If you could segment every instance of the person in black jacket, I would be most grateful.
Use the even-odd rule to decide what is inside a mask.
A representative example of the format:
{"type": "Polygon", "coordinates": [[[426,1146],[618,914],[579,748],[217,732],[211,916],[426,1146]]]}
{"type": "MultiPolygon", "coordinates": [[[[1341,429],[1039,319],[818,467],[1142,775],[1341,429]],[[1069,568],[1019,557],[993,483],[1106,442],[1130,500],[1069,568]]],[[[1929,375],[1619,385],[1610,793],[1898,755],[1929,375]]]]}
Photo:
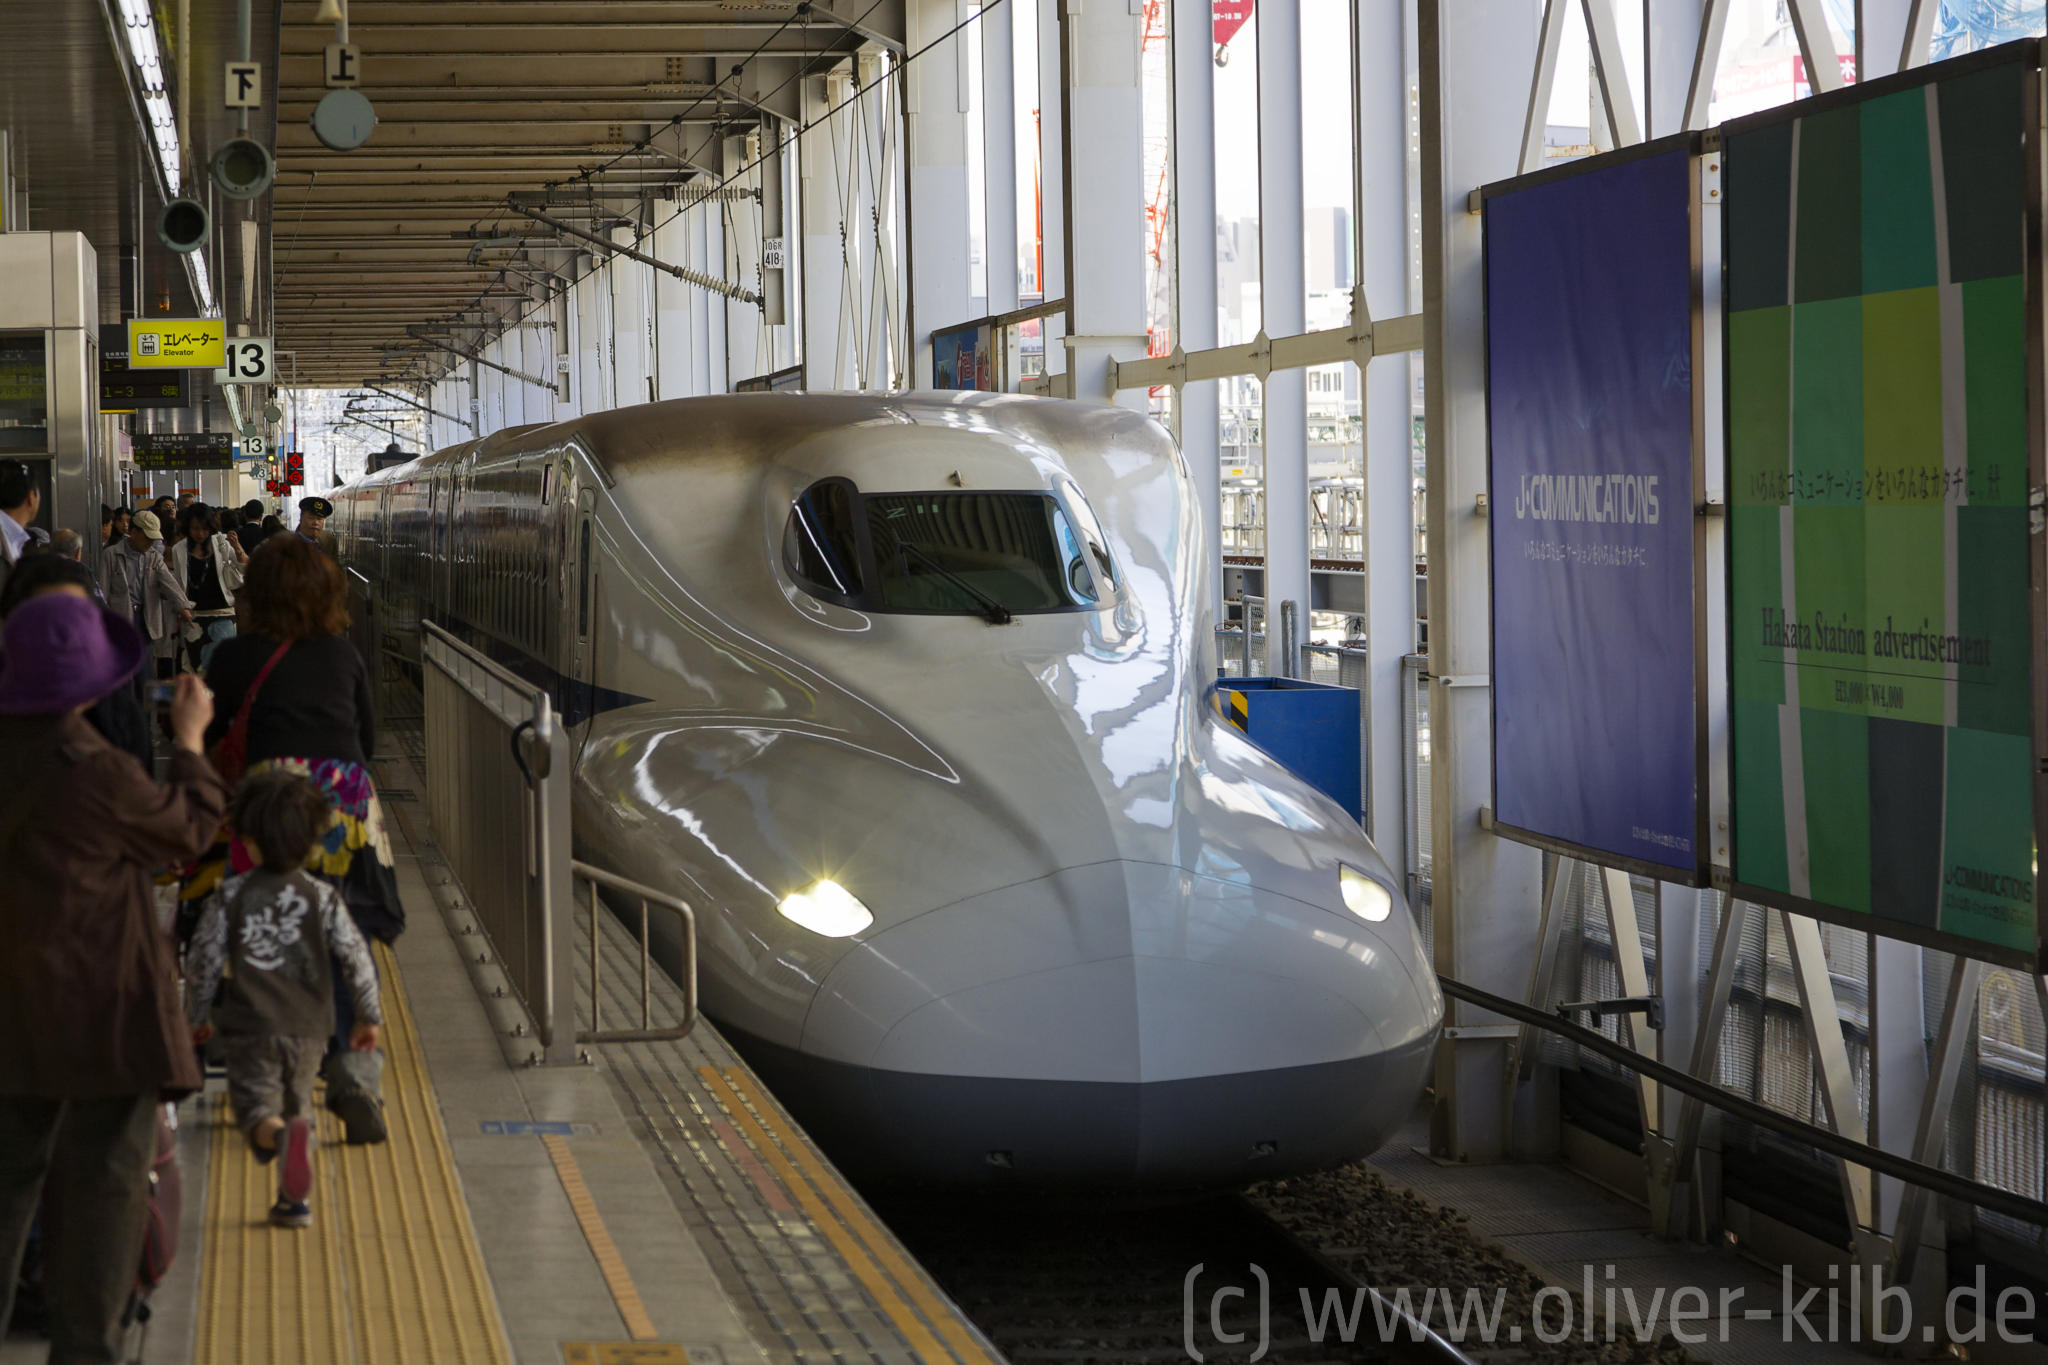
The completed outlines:
{"type": "Polygon", "coordinates": [[[265,516],[262,503],[252,498],[240,508],[240,523],[236,530],[236,535],[245,554],[252,553],[267,537],[270,532],[265,525],[265,516]]]}
{"type": "MultiPolygon", "coordinates": [[[[341,893],[357,926],[366,936],[390,943],[405,924],[384,819],[368,766],[375,747],[375,719],[368,667],[344,632],[349,624],[342,570],[309,540],[289,535],[272,537],[250,556],[241,596],[242,633],[218,644],[206,674],[217,708],[206,742],[214,746],[233,729],[244,706],[247,776],[279,768],[303,774],[322,790],[332,809],[331,821],[307,862],[307,869],[330,880],[341,893]]],[[[327,1105],[345,1120],[349,1143],[383,1141],[384,1127],[377,1095],[381,1056],[349,1050],[350,996],[345,990],[335,993],[340,1016],[328,1063],[327,1105]]],[[[227,830],[223,838],[186,880],[181,929],[196,923],[199,904],[228,877],[247,873],[255,862],[227,830]]]]}

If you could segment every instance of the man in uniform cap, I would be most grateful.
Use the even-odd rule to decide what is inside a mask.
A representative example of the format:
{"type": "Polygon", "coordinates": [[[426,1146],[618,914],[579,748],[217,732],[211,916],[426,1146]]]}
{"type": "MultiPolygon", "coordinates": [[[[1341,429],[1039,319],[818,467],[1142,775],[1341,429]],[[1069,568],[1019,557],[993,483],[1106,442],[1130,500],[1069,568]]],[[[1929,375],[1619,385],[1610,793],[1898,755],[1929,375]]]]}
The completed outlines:
{"type": "Polygon", "coordinates": [[[298,534],[317,545],[332,558],[338,558],[337,549],[333,537],[324,530],[325,521],[333,514],[332,504],[326,499],[318,496],[307,496],[298,502],[299,516],[296,529],[298,534]]]}

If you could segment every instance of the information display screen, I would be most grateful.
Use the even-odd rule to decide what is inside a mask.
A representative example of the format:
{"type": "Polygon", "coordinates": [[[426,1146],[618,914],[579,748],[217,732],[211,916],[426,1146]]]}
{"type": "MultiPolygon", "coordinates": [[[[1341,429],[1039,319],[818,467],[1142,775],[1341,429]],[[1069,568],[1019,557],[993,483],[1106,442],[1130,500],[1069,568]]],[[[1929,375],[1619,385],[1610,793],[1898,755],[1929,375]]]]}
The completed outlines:
{"type": "Polygon", "coordinates": [[[1697,640],[1696,400],[1695,175],[1689,138],[1487,188],[1484,212],[1493,616],[1494,820],[1500,832],[1598,862],[1695,884],[1703,872],[1701,655],[1697,640]]]}
{"type": "Polygon", "coordinates": [[[103,361],[100,394],[100,411],[105,412],[127,412],[143,409],[180,408],[191,406],[186,371],[131,371],[103,361]]]}
{"type": "Polygon", "coordinates": [[[133,437],[132,459],[137,468],[147,470],[229,469],[233,467],[231,433],[164,434],[139,434],[133,437]]]}
{"type": "Polygon", "coordinates": [[[44,337],[41,332],[0,335],[0,420],[8,424],[43,422],[47,415],[47,372],[44,337]]]}
{"type": "Polygon", "coordinates": [[[2025,311],[2035,254],[2029,99],[2038,53],[2031,43],[1730,124],[1725,137],[1732,852],[1737,895],[1987,956],[2032,962],[2038,949],[2034,710],[2036,627],[2029,610],[2028,482],[2040,480],[2038,433],[2028,421],[2028,373],[2042,361],[2025,311]]]}
{"type": "Polygon", "coordinates": [[[100,412],[129,412],[146,409],[181,408],[191,405],[192,386],[187,371],[161,369],[135,370],[128,363],[128,329],[125,322],[101,325],[100,412]]]}

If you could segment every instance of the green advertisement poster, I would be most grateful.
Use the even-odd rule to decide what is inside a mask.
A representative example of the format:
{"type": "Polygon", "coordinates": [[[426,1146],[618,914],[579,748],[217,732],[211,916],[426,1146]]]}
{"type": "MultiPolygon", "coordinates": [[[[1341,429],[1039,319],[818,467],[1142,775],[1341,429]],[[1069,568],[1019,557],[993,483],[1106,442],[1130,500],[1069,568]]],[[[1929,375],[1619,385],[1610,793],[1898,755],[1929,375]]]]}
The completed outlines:
{"type": "Polygon", "coordinates": [[[2033,44],[1928,70],[1927,80],[1729,125],[1724,140],[1730,702],[1734,882],[1738,894],[1913,938],[1960,937],[1970,950],[2031,959],[2037,947],[2028,494],[2030,476],[2026,98],[2037,50],[2033,44]]]}

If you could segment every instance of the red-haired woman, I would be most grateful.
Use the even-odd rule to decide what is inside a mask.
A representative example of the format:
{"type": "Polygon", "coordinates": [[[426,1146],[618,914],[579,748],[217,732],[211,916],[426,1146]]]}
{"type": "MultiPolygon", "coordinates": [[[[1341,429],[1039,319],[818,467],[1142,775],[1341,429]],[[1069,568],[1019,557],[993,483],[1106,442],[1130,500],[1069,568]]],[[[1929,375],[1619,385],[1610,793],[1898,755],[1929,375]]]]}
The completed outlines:
{"type": "MultiPolygon", "coordinates": [[[[363,934],[390,943],[405,927],[383,817],[368,766],[375,745],[375,716],[367,665],[345,633],[349,623],[345,584],[338,565],[307,539],[274,535],[250,555],[241,586],[239,635],[218,644],[206,673],[217,707],[206,741],[215,746],[230,730],[246,705],[245,774],[281,767],[307,776],[324,792],[333,810],[332,822],[309,860],[308,869],[335,882],[363,934]]],[[[381,1141],[385,1132],[377,1090],[382,1058],[348,1049],[351,1018],[337,1020],[338,1046],[328,1056],[328,1106],[345,1120],[350,1143],[381,1141]]],[[[249,854],[224,830],[224,837],[186,880],[181,924],[196,923],[198,905],[225,877],[250,870],[249,854]]],[[[348,991],[335,993],[342,1011],[348,1010],[348,991]]]]}

